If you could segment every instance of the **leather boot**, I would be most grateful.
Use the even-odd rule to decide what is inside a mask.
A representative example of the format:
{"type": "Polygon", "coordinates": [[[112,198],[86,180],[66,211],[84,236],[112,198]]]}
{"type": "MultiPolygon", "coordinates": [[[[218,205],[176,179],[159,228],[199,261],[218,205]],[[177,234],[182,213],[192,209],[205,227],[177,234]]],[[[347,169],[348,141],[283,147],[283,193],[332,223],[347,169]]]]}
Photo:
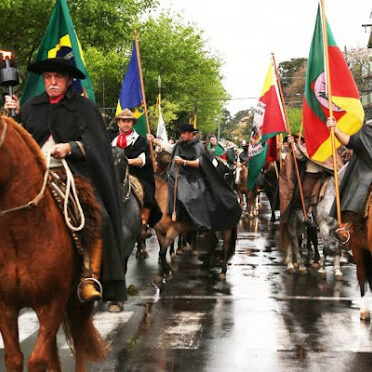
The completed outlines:
{"type": "Polygon", "coordinates": [[[84,257],[85,272],[82,278],[79,286],[78,291],[79,298],[81,302],[91,302],[102,299],[102,285],[98,280],[100,277],[102,261],[103,247],[103,242],[100,238],[95,245],[91,248],[90,255],[88,253],[88,263],[84,257]]]}
{"type": "Polygon", "coordinates": [[[141,220],[142,224],[140,233],[142,238],[145,239],[149,238],[152,235],[148,227],[148,222],[151,211],[149,208],[143,208],[141,215],[141,220]]]}

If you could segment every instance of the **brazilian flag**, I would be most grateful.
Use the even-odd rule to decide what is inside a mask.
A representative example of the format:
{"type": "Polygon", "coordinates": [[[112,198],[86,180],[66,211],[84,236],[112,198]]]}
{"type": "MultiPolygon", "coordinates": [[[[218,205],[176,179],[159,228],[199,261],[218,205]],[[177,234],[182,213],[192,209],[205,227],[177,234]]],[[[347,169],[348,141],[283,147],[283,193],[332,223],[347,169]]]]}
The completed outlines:
{"type": "Polygon", "coordinates": [[[121,88],[116,111],[116,115],[126,108],[130,109],[135,117],[138,119],[134,127],[137,133],[145,137],[146,137],[147,131],[146,118],[144,112],[143,99],[139,69],[138,56],[135,40],[133,41],[132,54],[121,88]]]}
{"type": "MultiPolygon", "coordinates": [[[[77,37],[67,4],[67,0],[57,0],[54,8],[47,28],[34,60],[35,62],[49,58],[61,57],[68,60],[85,74],[86,78],[85,80],[74,79],[73,86],[77,91],[94,101],[95,99],[93,88],[86,67],[81,46],[77,37]]],[[[23,94],[21,101],[24,102],[33,97],[40,94],[45,90],[43,80],[41,76],[33,73],[28,73],[23,94]]]]}

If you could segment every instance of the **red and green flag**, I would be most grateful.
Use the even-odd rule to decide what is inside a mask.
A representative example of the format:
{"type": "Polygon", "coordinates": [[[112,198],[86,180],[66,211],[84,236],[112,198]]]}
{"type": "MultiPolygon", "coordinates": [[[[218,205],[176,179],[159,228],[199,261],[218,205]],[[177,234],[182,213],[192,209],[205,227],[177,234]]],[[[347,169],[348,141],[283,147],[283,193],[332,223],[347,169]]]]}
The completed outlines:
{"type": "MultiPolygon", "coordinates": [[[[35,62],[49,58],[61,57],[68,60],[79,69],[83,72],[86,77],[84,80],[74,79],[73,86],[77,91],[95,101],[94,91],[86,67],[81,46],[77,37],[67,4],[67,0],[57,0],[53,10],[49,23],[34,60],[35,62]]],[[[24,102],[31,98],[44,92],[45,89],[42,76],[32,73],[28,73],[21,101],[24,102]]]]}
{"type": "MultiPolygon", "coordinates": [[[[325,54],[321,11],[319,6],[316,21],[307,67],[306,82],[303,103],[303,116],[304,136],[307,150],[310,157],[315,161],[322,162],[328,159],[332,154],[332,146],[330,132],[326,124],[327,119],[329,116],[329,101],[326,86],[326,81],[325,54]]],[[[358,89],[342,53],[336,43],[331,30],[327,21],[327,32],[331,87],[333,115],[337,121],[337,127],[343,132],[350,135],[354,134],[361,128],[364,118],[364,112],[360,100],[358,89]]],[[[336,146],[340,147],[340,142],[336,139],[336,146]]]]}
{"type": "Polygon", "coordinates": [[[121,88],[116,111],[116,115],[126,108],[130,109],[137,119],[137,121],[134,127],[137,133],[145,137],[147,133],[146,116],[145,118],[143,102],[144,102],[142,93],[138,59],[137,55],[138,55],[135,41],[133,41],[132,52],[131,58],[121,88]]]}
{"type": "Polygon", "coordinates": [[[253,190],[257,182],[260,172],[266,161],[274,159],[273,151],[276,151],[276,141],[274,137],[278,134],[286,131],[284,112],[277,85],[273,66],[271,62],[266,76],[263,88],[257,105],[255,109],[251,138],[249,143],[248,156],[250,159],[248,165],[248,172],[247,185],[249,190],[253,190]]]}

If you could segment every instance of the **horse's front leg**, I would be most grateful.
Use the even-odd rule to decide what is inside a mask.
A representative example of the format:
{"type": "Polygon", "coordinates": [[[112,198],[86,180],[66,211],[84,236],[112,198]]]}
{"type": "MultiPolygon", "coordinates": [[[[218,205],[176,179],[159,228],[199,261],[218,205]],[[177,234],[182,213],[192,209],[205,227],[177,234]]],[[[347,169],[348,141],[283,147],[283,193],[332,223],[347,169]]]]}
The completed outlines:
{"type": "Polygon", "coordinates": [[[228,229],[223,231],[223,244],[222,257],[221,272],[219,276],[220,281],[221,280],[225,280],[226,279],[227,267],[227,262],[228,262],[231,245],[231,241],[233,237],[232,233],[232,229],[228,229]]]}
{"type": "Polygon", "coordinates": [[[5,364],[8,371],[13,372],[23,372],[23,355],[21,351],[19,346],[18,325],[18,310],[2,303],[0,305],[0,331],[2,335],[4,344],[5,354],[5,364]]]}
{"type": "Polygon", "coordinates": [[[67,292],[64,296],[58,297],[48,304],[34,309],[39,319],[40,327],[34,349],[28,361],[28,371],[30,372],[49,371],[58,372],[62,371],[56,342],[56,334],[63,320],[66,304],[67,292]]]}
{"type": "Polygon", "coordinates": [[[175,228],[170,228],[165,235],[159,236],[158,237],[159,243],[160,245],[159,258],[161,269],[161,275],[169,277],[171,277],[172,273],[172,270],[170,265],[168,262],[166,257],[167,251],[169,247],[174,241],[178,233],[175,228]]]}
{"type": "Polygon", "coordinates": [[[137,242],[137,247],[136,258],[139,259],[147,259],[149,256],[146,245],[145,241],[142,237],[138,237],[137,242]]]}

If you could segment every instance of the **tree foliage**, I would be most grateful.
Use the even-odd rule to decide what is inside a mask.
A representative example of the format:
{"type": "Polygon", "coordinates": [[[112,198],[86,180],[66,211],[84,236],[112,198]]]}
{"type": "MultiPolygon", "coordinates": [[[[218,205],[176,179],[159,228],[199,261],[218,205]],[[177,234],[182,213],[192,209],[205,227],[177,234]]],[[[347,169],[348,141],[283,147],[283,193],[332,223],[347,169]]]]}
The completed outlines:
{"type": "MultiPolygon", "coordinates": [[[[133,24],[144,11],[154,8],[157,4],[157,0],[69,0],[68,4],[78,37],[84,48],[96,47],[104,51],[113,50],[131,39],[131,30],[133,24]]],[[[31,62],[43,36],[51,15],[56,0],[1,0],[0,5],[0,48],[15,51],[18,63],[21,68],[21,75],[24,79],[25,67],[31,62]]]]}
{"type": "Polygon", "coordinates": [[[278,66],[279,76],[280,74],[281,83],[283,90],[292,83],[294,79],[295,73],[302,68],[304,63],[306,62],[306,58],[292,58],[289,60],[280,62],[278,66]]]}
{"type": "Polygon", "coordinates": [[[179,108],[177,115],[177,121],[188,122],[189,117],[193,115],[194,110],[197,105],[197,126],[206,134],[216,129],[222,113],[223,105],[227,95],[221,82],[222,78],[220,74],[221,62],[220,58],[207,49],[206,44],[200,31],[196,29],[194,25],[188,24],[184,25],[181,17],[174,17],[166,13],[157,19],[151,18],[146,22],[139,26],[140,47],[147,100],[151,106],[155,104],[157,95],[157,79],[160,74],[162,82],[162,94],[169,101],[177,104],[179,108]]]}
{"type": "MultiPolygon", "coordinates": [[[[76,31],[84,51],[87,66],[94,88],[98,107],[111,107],[111,116],[115,110],[121,85],[129,62],[132,47],[133,29],[138,31],[146,96],[150,112],[155,112],[155,107],[157,92],[157,76],[161,74],[163,95],[167,103],[164,113],[173,126],[181,121],[188,122],[193,113],[195,105],[197,105],[198,128],[205,132],[211,132],[217,127],[222,115],[222,109],[227,96],[222,84],[222,78],[220,74],[221,58],[207,48],[202,32],[192,24],[185,23],[180,16],[175,16],[168,13],[161,14],[157,19],[142,17],[147,12],[158,5],[158,0],[67,0],[76,31]]],[[[47,26],[55,0],[1,0],[0,5],[0,49],[7,49],[15,51],[21,74],[21,84],[24,80],[26,67],[32,60],[47,26]]],[[[150,115],[157,122],[156,115],[150,115]]]]}

